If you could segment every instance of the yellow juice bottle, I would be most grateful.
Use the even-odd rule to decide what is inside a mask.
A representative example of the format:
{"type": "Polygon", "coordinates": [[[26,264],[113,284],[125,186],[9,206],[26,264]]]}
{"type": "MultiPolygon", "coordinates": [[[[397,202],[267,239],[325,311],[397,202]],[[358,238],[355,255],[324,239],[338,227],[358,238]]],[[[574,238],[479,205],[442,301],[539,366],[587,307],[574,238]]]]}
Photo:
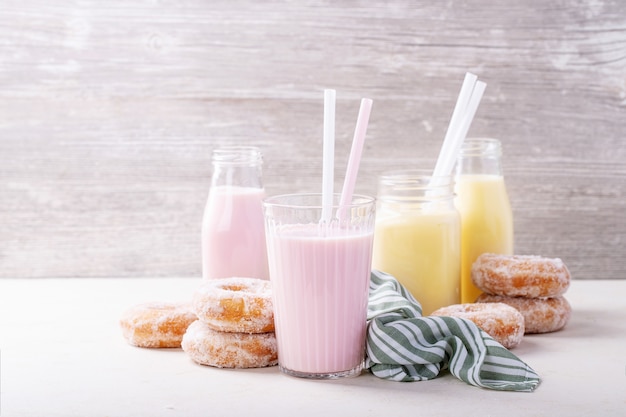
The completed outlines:
{"type": "Polygon", "coordinates": [[[372,264],[373,268],[392,274],[420,303],[425,316],[438,308],[460,302],[460,279],[461,233],[460,216],[454,205],[453,180],[450,175],[433,186],[432,178],[419,171],[405,171],[385,174],[380,178],[372,264]]]}
{"type": "Polygon", "coordinates": [[[474,302],[481,292],[471,281],[471,267],[479,255],[486,252],[504,254],[513,254],[514,246],[513,215],[501,167],[501,143],[495,139],[466,139],[457,161],[456,192],[455,204],[461,216],[461,302],[466,303],[474,302]]]}

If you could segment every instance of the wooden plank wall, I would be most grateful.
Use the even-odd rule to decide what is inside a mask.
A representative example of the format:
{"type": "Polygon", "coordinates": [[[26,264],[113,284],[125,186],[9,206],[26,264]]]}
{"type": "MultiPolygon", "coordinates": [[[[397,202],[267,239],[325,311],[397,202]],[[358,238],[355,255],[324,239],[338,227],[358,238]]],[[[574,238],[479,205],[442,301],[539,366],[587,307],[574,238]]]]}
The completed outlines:
{"type": "Polygon", "coordinates": [[[337,89],[337,188],[341,183],[361,97],[371,97],[374,103],[357,191],[375,194],[377,175],[390,168],[432,168],[465,72],[472,71],[489,84],[469,136],[491,136],[503,140],[505,174],[515,217],[517,253],[562,257],[576,279],[624,279],[626,234],[626,2],[622,0],[519,0],[382,1],[102,0],[1,0],[0,5],[0,277],[198,276],[200,272],[199,226],[209,184],[211,150],[219,145],[233,143],[259,145],[265,155],[264,178],[268,194],[321,189],[322,89],[337,89]]]}

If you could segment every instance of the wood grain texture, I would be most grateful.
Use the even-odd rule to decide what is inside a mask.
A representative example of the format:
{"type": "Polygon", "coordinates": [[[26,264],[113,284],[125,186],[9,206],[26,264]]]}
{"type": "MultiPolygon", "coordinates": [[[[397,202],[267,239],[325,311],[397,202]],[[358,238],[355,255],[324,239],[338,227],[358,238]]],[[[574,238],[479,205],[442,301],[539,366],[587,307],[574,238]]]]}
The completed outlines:
{"type": "Polygon", "coordinates": [[[342,181],[361,96],[375,101],[356,191],[375,194],[377,175],[390,168],[433,167],[465,71],[472,71],[489,84],[469,136],[493,136],[503,140],[505,173],[515,218],[517,253],[562,257],[576,279],[624,279],[626,222],[626,3],[622,0],[423,1],[286,1],[110,0],[3,0],[0,4],[0,277],[195,276],[200,274],[199,225],[210,179],[210,150],[225,143],[260,145],[264,154],[264,179],[268,194],[321,189],[322,89],[337,88],[337,188],[342,181]]]}

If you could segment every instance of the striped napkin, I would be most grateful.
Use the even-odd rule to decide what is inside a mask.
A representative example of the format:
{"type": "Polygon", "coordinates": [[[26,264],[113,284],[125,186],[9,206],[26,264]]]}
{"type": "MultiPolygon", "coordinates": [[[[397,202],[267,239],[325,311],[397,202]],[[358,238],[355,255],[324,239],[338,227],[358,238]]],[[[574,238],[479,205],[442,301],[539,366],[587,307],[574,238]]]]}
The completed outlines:
{"type": "Polygon", "coordinates": [[[535,371],[470,321],[462,318],[422,316],[421,306],[403,286],[392,276],[379,271],[371,271],[365,367],[377,377],[397,381],[417,381],[433,379],[443,370],[448,369],[453,375],[471,385],[497,390],[516,391],[533,391],[541,381],[535,371]]]}

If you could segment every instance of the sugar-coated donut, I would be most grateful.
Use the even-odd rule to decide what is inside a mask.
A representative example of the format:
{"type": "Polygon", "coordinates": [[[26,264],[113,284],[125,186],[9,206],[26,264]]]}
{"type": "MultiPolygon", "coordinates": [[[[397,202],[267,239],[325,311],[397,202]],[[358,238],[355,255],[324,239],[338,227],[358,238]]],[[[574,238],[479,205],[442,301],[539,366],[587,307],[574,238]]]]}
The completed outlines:
{"type": "Polygon", "coordinates": [[[188,326],[197,319],[189,304],[183,303],[150,302],[131,307],[123,313],[120,322],[123,335],[129,344],[140,347],[155,348],[173,348],[180,347],[183,336],[188,326]]]}
{"type": "Polygon", "coordinates": [[[193,295],[192,304],[194,310],[199,319],[212,329],[225,332],[262,333],[274,331],[274,319],[271,286],[270,281],[254,278],[248,278],[234,277],[230,278],[205,280],[193,295]]]}
{"type": "Polygon", "coordinates": [[[569,320],[572,310],[568,301],[562,296],[543,298],[510,297],[504,296],[486,294],[482,294],[477,298],[476,302],[485,303],[504,303],[517,309],[524,316],[525,322],[525,333],[545,333],[557,331],[563,328],[569,320]]]}
{"type": "Polygon", "coordinates": [[[201,364],[222,368],[254,368],[272,366],[278,364],[277,344],[274,332],[262,333],[243,333],[223,332],[214,330],[201,321],[197,320],[190,325],[183,338],[182,347],[194,362],[201,364]]]}
{"type": "Polygon", "coordinates": [[[467,319],[473,322],[481,329],[506,348],[510,349],[516,347],[522,340],[525,331],[524,322],[524,318],[521,313],[511,306],[501,303],[466,303],[452,305],[441,308],[430,314],[436,316],[447,316],[463,318],[467,319]]]}
{"type": "Polygon", "coordinates": [[[565,293],[570,284],[570,274],[565,264],[558,258],[548,258],[537,256],[511,255],[503,255],[486,253],[479,256],[472,266],[471,273],[472,280],[477,287],[488,294],[533,298],[544,297],[554,297],[565,293]]]}

